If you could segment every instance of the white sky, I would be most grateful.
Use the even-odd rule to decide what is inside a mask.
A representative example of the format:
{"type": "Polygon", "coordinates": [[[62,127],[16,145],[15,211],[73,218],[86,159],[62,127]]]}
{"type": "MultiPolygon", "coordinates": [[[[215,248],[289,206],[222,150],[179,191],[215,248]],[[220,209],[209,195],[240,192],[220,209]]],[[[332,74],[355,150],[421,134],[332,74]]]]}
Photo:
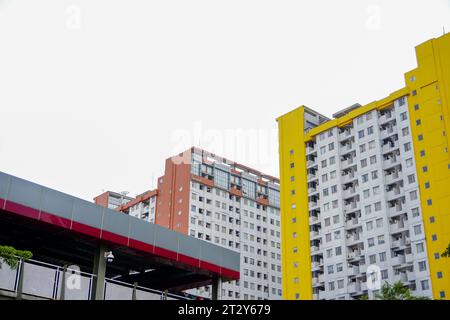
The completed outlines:
{"type": "Polygon", "coordinates": [[[441,36],[444,28],[450,32],[450,1],[445,0],[348,0],[342,1],[188,0],[101,0],[0,0],[0,170],[89,200],[104,190],[126,191],[136,194],[154,187],[156,178],[163,173],[164,159],[194,144],[270,174],[278,175],[278,155],[275,118],[303,104],[327,115],[357,102],[364,104],[383,97],[403,86],[403,74],[416,66],[414,47],[430,38],[441,36]]]}

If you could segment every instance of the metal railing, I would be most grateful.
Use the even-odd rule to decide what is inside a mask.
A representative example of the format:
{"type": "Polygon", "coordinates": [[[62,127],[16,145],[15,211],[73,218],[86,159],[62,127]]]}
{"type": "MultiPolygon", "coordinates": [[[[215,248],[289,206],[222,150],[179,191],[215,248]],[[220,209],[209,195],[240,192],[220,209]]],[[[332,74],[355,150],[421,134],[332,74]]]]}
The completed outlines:
{"type": "MultiPolygon", "coordinates": [[[[68,300],[92,300],[92,295],[93,281],[96,276],[92,274],[80,271],[76,268],[69,266],[62,267],[46,263],[41,261],[31,260],[24,261],[20,259],[17,269],[12,269],[0,259],[1,266],[0,271],[0,295],[7,296],[18,299],[68,300]]],[[[104,285],[104,300],[190,300],[196,298],[191,295],[179,295],[167,292],[139,286],[136,284],[131,284],[112,279],[106,279],[104,285]]]]}

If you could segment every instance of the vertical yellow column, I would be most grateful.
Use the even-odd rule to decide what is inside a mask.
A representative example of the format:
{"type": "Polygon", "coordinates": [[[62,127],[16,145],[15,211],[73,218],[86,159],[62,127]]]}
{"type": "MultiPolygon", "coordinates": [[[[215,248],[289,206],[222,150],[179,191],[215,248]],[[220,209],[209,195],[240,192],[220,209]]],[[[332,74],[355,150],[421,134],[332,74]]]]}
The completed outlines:
{"type": "Polygon", "coordinates": [[[304,138],[304,107],[300,107],[277,119],[279,131],[280,187],[281,213],[283,289],[283,298],[291,300],[295,299],[308,300],[312,299],[311,256],[310,251],[309,226],[309,216],[307,192],[306,161],[306,152],[304,138]]]}

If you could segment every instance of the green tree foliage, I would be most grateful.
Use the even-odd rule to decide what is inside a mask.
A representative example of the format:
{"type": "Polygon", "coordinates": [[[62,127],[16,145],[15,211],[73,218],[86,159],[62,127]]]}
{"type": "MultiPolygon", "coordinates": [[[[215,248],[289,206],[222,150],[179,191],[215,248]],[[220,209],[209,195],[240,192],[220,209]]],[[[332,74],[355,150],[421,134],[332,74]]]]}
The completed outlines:
{"type": "Polygon", "coordinates": [[[382,287],[379,293],[376,294],[375,297],[376,300],[429,300],[429,297],[415,296],[412,295],[409,288],[405,286],[401,281],[392,284],[392,285],[386,282],[382,287]]]}
{"type": "Polygon", "coordinates": [[[25,260],[31,259],[33,255],[30,251],[26,251],[18,250],[13,247],[9,246],[0,246],[0,268],[2,267],[2,263],[4,263],[10,267],[11,269],[15,269],[18,267],[19,259],[21,258],[25,260]]]}

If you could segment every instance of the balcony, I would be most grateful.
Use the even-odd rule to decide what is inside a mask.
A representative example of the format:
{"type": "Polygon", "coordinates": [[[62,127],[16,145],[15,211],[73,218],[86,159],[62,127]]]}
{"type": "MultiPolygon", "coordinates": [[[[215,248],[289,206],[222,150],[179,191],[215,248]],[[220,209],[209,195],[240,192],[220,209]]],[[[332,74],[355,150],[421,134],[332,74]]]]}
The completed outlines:
{"type": "Polygon", "coordinates": [[[348,158],[348,159],[341,161],[341,167],[342,169],[347,168],[355,164],[355,162],[353,158],[348,158]]]}
{"type": "Polygon", "coordinates": [[[400,205],[395,205],[397,206],[389,207],[388,208],[388,215],[392,217],[403,213],[403,207],[400,205]]]}
{"type": "Polygon", "coordinates": [[[309,223],[310,225],[315,224],[320,222],[320,220],[318,216],[310,216],[309,219],[309,223]]]}
{"type": "Polygon", "coordinates": [[[311,246],[311,253],[319,253],[321,249],[321,247],[319,246],[311,246]]]}
{"type": "Polygon", "coordinates": [[[310,239],[314,239],[315,238],[320,237],[320,235],[321,235],[319,231],[310,231],[310,239]]]}
{"type": "Polygon", "coordinates": [[[399,145],[398,141],[393,142],[395,143],[388,143],[382,146],[382,151],[383,155],[385,153],[392,152],[394,150],[399,148],[399,145]]]}
{"type": "Polygon", "coordinates": [[[317,179],[317,175],[315,174],[311,174],[310,172],[307,176],[308,181],[311,180],[317,179]]]}
{"type": "Polygon", "coordinates": [[[383,167],[386,169],[393,167],[400,164],[399,159],[401,157],[391,157],[391,158],[384,160],[383,161],[383,167]]]}
{"type": "Polygon", "coordinates": [[[361,284],[358,282],[354,282],[348,285],[348,292],[351,294],[355,294],[360,292],[361,290],[361,284]]]}
{"type": "Polygon", "coordinates": [[[407,280],[410,281],[415,281],[416,279],[416,277],[415,272],[408,271],[406,272],[407,276],[407,280]]]}
{"type": "Polygon", "coordinates": [[[353,172],[345,174],[342,175],[342,183],[345,184],[346,184],[357,179],[357,178],[353,172]]]}
{"type": "Polygon", "coordinates": [[[408,280],[408,278],[406,272],[401,272],[398,274],[393,276],[393,279],[394,283],[397,282],[407,282],[408,280]]]}
{"type": "Polygon", "coordinates": [[[385,114],[380,116],[379,119],[379,123],[382,124],[395,119],[393,116],[392,112],[387,112],[389,113],[385,113],[385,114]]]}
{"type": "Polygon", "coordinates": [[[390,225],[390,231],[392,234],[404,232],[408,230],[408,228],[407,224],[403,223],[405,222],[401,220],[395,223],[391,224],[390,225]]]}
{"type": "Polygon", "coordinates": [[[348,268],[348,273],[347,271],[348,276],[356,276],[360,274],[360,270],[359,266],[353,266],[348,268]]]}
{"type": "Polygon", "coordinates": [[[357,218],[353,218],[347,221],[346,222],[346,227],[347,229],[351,229],[356,227],[360,225],[361,222],[362,221],[357,218]]]}
{"type": "Polygon", "coordinates": [[[342,141],[353,137],[353,129],[349,130],[344,130],[343,132],[339,133],[339,137],[340,141],[342,141]]]}
{"type": "Polygon", "coordinates": [[[309,210],[311,210],[318,207],[319,203],[315,201],[309,201],[309,210]]]}
{"type": "Polygon", "coordinates": [[[355,187],[351,187],[343,191],[343,196],[344,198],[348,198],[352,197],[356,195],[356,189],[355,187]]]}
{"type": "Polygon", "coordinates": [[[404,264],[405,264],[406,260],[405,261],[405,256],[403,255],[397,255],[397,256],[392,258],[391,260],[391,264],[394,266],[398,266],[404,264]]]}
{"type": "Polygon", "coordinates": [[[317,188],[310,187],[309,189],[308,187],[308,194],[313,194],[317,192],[318,192],[317,188]]]}
{"type": "Polygon", "coordinates": [[[399,240],[395,240],[391,242],[391,248],[396,249],[394,248],[399,248],[405,246],[406,242],[404,239],[397,239],[399,240]]]}
{"type": "Polygon", "coordinates": [[[414,260],[414,258],[413,254],[406,254],[405,257],[405,262],[408,264],[412,264],[414,260]]]}
{"type": "Polygon", "coordinates": [[[396,130],[394,130],[394,127],[388,127],[388,128],[380,130],[380,135],[381,139],[385,139],[396,133],[396,130]]]}
{"type": "Polygon", "coordinates": [[[401,179],[403,179],[402,178],[399,173],[399,172],[396,171],[396,172],[390,174],[386,174],[385,176],[385,180],[386,184],[390,184],[395,182],[401,179]]]}
{"type": "Polygon", "coordinates": [[[396,187],[398,188],[394,188],[386,193],[387,200],[390,201],[394,200],[402,196],[403,195],[402,190],[403,189],[396,187]]]}
{"type": "Polygon", "coordinates": [[[306,154],[310,154],[315,152],[316,151],[315,147],[307,146],[306,149],[306,154]]]}
{"type": "Polygon", "coordinates": [[[317,161],[315,160],[309,160],[305,163],[307,163],[307,166],[308,168],[313,166],[317,165],[317,161]]]}
{"type": "Polygon", "coordinates": [[[340,150],[339,148],[340,155],[343,155],[348,153],[352,151],[353,149],[354,151],[354,144],[350,143],[348,143],[344,145],[341,145],[340,150]]]}
{"type": "Polygon", "coordinates": [[[358,210],[359,208],[359,202],[351,202],[353,203],[344,206],[344,213],[347,213],[358,210]]]}
{"type": "Polygon", "coordinates": [[[354,245],[360,242],[363,242],[363,240],[359,233],[353,233],[352,235],[348,235],[347,238],[347,245],[350,246],[354,245]]]}

